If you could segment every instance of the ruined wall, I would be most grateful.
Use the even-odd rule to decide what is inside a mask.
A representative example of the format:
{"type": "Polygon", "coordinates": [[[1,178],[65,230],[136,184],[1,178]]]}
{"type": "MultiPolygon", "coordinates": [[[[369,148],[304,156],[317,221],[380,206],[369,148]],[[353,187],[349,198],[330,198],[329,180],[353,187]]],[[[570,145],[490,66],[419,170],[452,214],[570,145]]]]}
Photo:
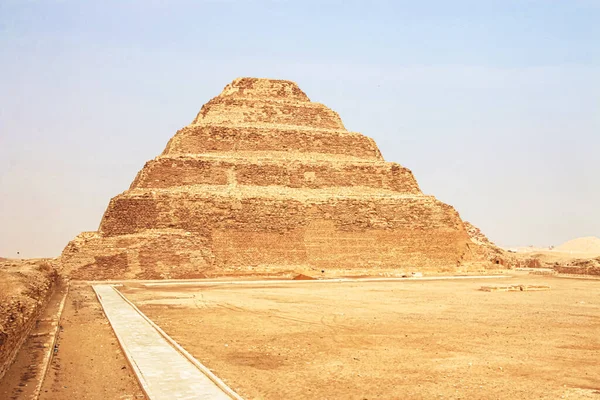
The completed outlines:
{"type": "Polygon", "coordinates": [[[562,263],[557,263],[551,267],[558,273],[569,274],[592,275],[596,276],[600,276],[600,257],[593,259],[577,259],[562,263]]]}
{"type": "Polygon", "coordinates": [[[0,380],[9,368],[19,350],[29,334],[47,303],[57,277],[57,273],[50,260],[21,260],[1,259],[0,264],[0,380]]]}
{"type": "Polygon", "coordinates": [[[299,267],[334,268],[414,268],[434,270],[453,268],[477,255],[470,247],[472,243],[458,214],[453,208],[421,192],[411,171],[397,164],[385,162],[373,139],[346,130],[338,114],[321,104],[313,103],[293,82],[242,77],[227,85],[221,94],[205,104],[191,125],[178,131],[160,156],[146,164],[136,177],[129,190],[111,199],[97,232],[77,237],[63,252],[63,263],[72,276],[83,279],[160,278],[186,277],[255,266],[265,266],[274,271],[299,267]]]}

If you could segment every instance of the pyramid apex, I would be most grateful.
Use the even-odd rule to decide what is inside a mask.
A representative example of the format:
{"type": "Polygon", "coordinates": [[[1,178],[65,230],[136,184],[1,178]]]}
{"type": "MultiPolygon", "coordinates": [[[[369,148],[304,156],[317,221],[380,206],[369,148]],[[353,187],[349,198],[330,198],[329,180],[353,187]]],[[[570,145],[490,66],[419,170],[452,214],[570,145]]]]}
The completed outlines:
{"type": "Polygon", "coordinates": [[[287,80],[272,79],[266,78],[242,77],[235,79],[224,88],[219,97],[233,97],[256,98],[266,98],[299,101],[310,101],[308,97],[299,87],[295,82],[287,80]]]}

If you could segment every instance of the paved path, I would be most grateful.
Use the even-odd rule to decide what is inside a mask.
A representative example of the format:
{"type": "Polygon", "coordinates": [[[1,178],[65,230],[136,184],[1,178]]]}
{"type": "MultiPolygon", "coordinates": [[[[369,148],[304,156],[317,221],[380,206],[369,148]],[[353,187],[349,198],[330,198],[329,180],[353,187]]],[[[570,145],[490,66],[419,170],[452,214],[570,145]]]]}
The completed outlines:
{"type": "Polygon", "coordinates": [[[108,285],[93,285],[106,315],[141,384],[151,400],[190,399],[231,400],[231,398],[218,387],[191,362],[178,351],[134,308],[121,297],[112,286],[108,285]]]}

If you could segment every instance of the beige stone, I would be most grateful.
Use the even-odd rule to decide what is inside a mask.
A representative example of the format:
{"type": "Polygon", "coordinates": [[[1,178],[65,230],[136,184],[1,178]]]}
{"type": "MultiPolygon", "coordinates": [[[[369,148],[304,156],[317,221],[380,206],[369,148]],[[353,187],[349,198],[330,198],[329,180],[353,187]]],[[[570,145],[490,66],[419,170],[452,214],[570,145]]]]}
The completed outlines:
{"type": "Polygon", "coordinates": [[[63,266],[75,277],[90,279],[131,278],[180,278],[219,274],[249,268],[272,272],[311,268],[320,269],[352,268],[438,270],[450,270],[470,261],[478,254],[457,212],[450,206],[422,193],[411,171],[395,163],[385,162],[372,138],[346,130],[338,114],[322,104],[312,103],[296,84],[289,81],[249,78],[240,78],[227,85],[223,92],[204,105],[192,124],[178,131],[160,156],[148,162],[138,174],[129,189],[111,200],[97,232],[81,235],[67,246],[62,255],[63,266]]]}

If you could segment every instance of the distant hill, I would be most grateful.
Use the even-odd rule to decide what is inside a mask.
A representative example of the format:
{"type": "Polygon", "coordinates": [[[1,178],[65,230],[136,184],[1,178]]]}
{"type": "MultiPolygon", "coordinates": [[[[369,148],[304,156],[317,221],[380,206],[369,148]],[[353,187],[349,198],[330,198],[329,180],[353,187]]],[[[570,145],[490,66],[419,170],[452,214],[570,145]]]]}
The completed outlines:
{"type": "Polygon", "coordinates": [[[566,242],[554,248],[555,251],[564,252],[589,253],[600,254],[600,238],[592,236],[590,237],[585,237],[573,239],[566,242]]]}

